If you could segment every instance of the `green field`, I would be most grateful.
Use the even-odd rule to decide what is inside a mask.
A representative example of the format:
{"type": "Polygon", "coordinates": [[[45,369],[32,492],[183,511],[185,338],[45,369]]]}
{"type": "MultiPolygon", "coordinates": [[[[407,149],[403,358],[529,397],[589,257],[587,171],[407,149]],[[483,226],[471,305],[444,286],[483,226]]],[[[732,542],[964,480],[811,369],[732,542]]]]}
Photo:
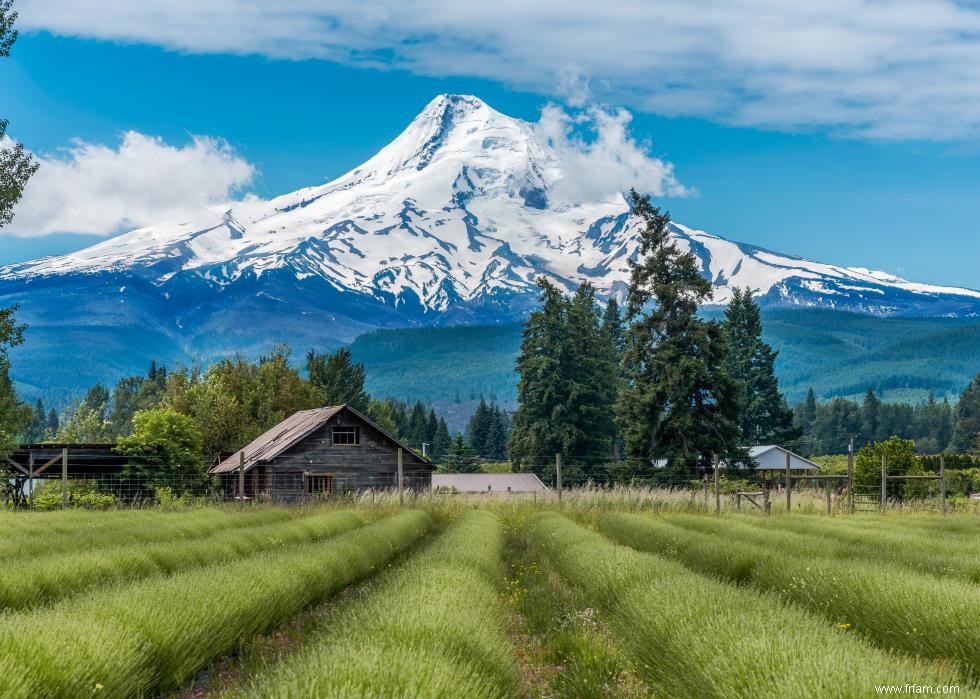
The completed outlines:
{"type": "Polygon", "coordinates": [[[973,512],[946,515],[896,510],[883,515],[706,513],[702,502],[655,504],[641,493],[610,495],[572,492],[561,507],[554,499],[418,497],[405,508],[384,497],[297,508],[28,513],[0,511],[5,536],[0,550],[0,696],[5,697],[662,697],[859,697],[889,692],[875,687],[958,688],[957,696],[980,696],[980,518],[973,512]]]}

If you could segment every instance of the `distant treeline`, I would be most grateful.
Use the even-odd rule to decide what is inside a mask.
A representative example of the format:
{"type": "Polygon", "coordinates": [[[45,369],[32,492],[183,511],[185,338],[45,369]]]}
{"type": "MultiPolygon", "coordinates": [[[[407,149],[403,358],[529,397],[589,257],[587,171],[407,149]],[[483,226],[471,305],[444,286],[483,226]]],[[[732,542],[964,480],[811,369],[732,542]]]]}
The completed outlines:
{"type": "Polygon", "coordinates": [[[980,373],[961,392],[958,403],[953,407],[946,398],[939,402],[931,395],[927,401],[920,403],[882,402],[870,387],[861,402],[838,397],[826,402],[817,402],[813,389],[809,391],[806,399],[794,407],[794,422],[804,431],[797,448],[806,455],[838,454],[847,452],[852,435],[857,449],[867,443],[883,441],[893,436],[915,441],[917,451],[926,455],[947,451],[958,453],[980,453],[980,373]]]}

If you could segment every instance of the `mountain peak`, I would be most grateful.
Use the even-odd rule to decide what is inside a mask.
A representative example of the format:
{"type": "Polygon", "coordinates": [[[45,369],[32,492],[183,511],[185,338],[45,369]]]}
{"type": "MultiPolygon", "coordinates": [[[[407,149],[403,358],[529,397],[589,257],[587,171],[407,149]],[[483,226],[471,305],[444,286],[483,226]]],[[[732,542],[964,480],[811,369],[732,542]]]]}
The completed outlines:
{"type": "MultiPolygon", "coordinates": [[[[570,175],[589,178],[582,160],[570,159],[543,140],[530,123],[499,113],[474,95],[445,94],[435,97],[391,143],[358,168],[333,181],[264,201],[248,200],[203,211],[199,217],[139,229],[75,253],[0,269],[0,304],[41,281],[85,286],[84,277],[112,275],[115,289],[147,289],[164,306],[184,298],[188,315],[221,308],[238,295],[245,306],[273,297],[286,308],[300,300],[318,313],[338,314],[345,303],[355,324],[437,322],[462,318],[495,321],[519,317],[535,300],[535,280],[544,275],[567,290],[587,280],[603,295],[622,296],[630,277],[630,263],[639,258],[639,223],[631,219],[623,197],[566,197],[555,183],[570,175]]],[[[715,287],[714,303],[726,303],[733,288],[751,287],[770,305],[824,306],[884,314],[980,314],[980,292],[918,284],[879,272],[818,263],[741,244],[675,223],[671,231],[680,246],[696,254],[703,274],[715,287]]]]}

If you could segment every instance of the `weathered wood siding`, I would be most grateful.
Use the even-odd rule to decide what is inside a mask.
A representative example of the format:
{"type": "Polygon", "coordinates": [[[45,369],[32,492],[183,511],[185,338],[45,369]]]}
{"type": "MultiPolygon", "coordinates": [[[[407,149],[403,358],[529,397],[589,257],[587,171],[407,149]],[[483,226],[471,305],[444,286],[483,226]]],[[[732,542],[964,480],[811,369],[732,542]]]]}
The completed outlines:
{"type": "MultiPolygon", "coordinates": [[[[304,474],[331,476],[333,493],[372,488],[393,488],[397,486],[397,444],[383,433],[348,411],[343,410],[324,425],[268,463],[252,470],[261,470],[262,490],[278,500],[290,500],[301,499],[306,495],[304,474]],[[359,429],[359,445],[337,445],[333,439],[334,428],[355,427],[359,429]]],[[[431,489],[431,472],[433,467],[406,449],[403,453],[403,470],[406,488],[431,489]]]]}

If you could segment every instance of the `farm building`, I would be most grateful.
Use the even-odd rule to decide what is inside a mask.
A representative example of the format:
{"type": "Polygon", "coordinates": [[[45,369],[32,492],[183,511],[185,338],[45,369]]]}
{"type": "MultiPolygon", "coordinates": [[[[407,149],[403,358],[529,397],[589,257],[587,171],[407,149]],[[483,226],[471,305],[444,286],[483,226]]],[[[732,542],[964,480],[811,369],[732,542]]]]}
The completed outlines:
{"type": "MultiPolygon", "coordinates": [[[[760,445],[749,448],[749,453],[756,465],[756,471],[767,476],[774,475],[774,472],[785,473],[787,460],[789,456],[790,470],[796,475],[803,475],[810,472],[814,474],[819,473],[819,466],[815,463],[778,445],[760,445]]],[[[722,464],[722,469],[726,465],[722,464]]]]}
{"type": "Polygon", "coordinates": [[[517,493],[544,492],[549,490],[534,473],[461,473],[459,474],[432,474],[432,488],[435,490],[465,493],[517,493]]]}
{"type": "Polygon", "coordinates": [[[240,473],[245,472],[244,494],[246,498],[263,497],[279,501],[294,501],[306,498],[357,490],[397,487],[398,453],[402,453],[404,487],[419,490],[431,488],[433,464],[412,450],[387,431],[350,406],[341,405],[297,412],[212,468],[210,473],[221,477],[226,494],[237,496],[240,473]]]}
{"type": "MultiPolygon", "coordinates": [[[[761,445],[750,447],[748,451],[750,456],[756,465],[756,472],[768,477],[772,476],[776,472],[785,474],[787,454],[789,455],[791,471],[796,475],[801,475],[811,472],[815,474],[819,473],[819,466],[815,463],[778,445],[761,445]]],[[[665,468],[668,462],[664,459],[659,459],[653,462],[656,468],[665,468]]],[[[722,462],[719,467],[724,470],[727,466],[727,462],[722,462]]],[[[737,468],[745,468],[745,464],[739,464],[737,468]]]]}

